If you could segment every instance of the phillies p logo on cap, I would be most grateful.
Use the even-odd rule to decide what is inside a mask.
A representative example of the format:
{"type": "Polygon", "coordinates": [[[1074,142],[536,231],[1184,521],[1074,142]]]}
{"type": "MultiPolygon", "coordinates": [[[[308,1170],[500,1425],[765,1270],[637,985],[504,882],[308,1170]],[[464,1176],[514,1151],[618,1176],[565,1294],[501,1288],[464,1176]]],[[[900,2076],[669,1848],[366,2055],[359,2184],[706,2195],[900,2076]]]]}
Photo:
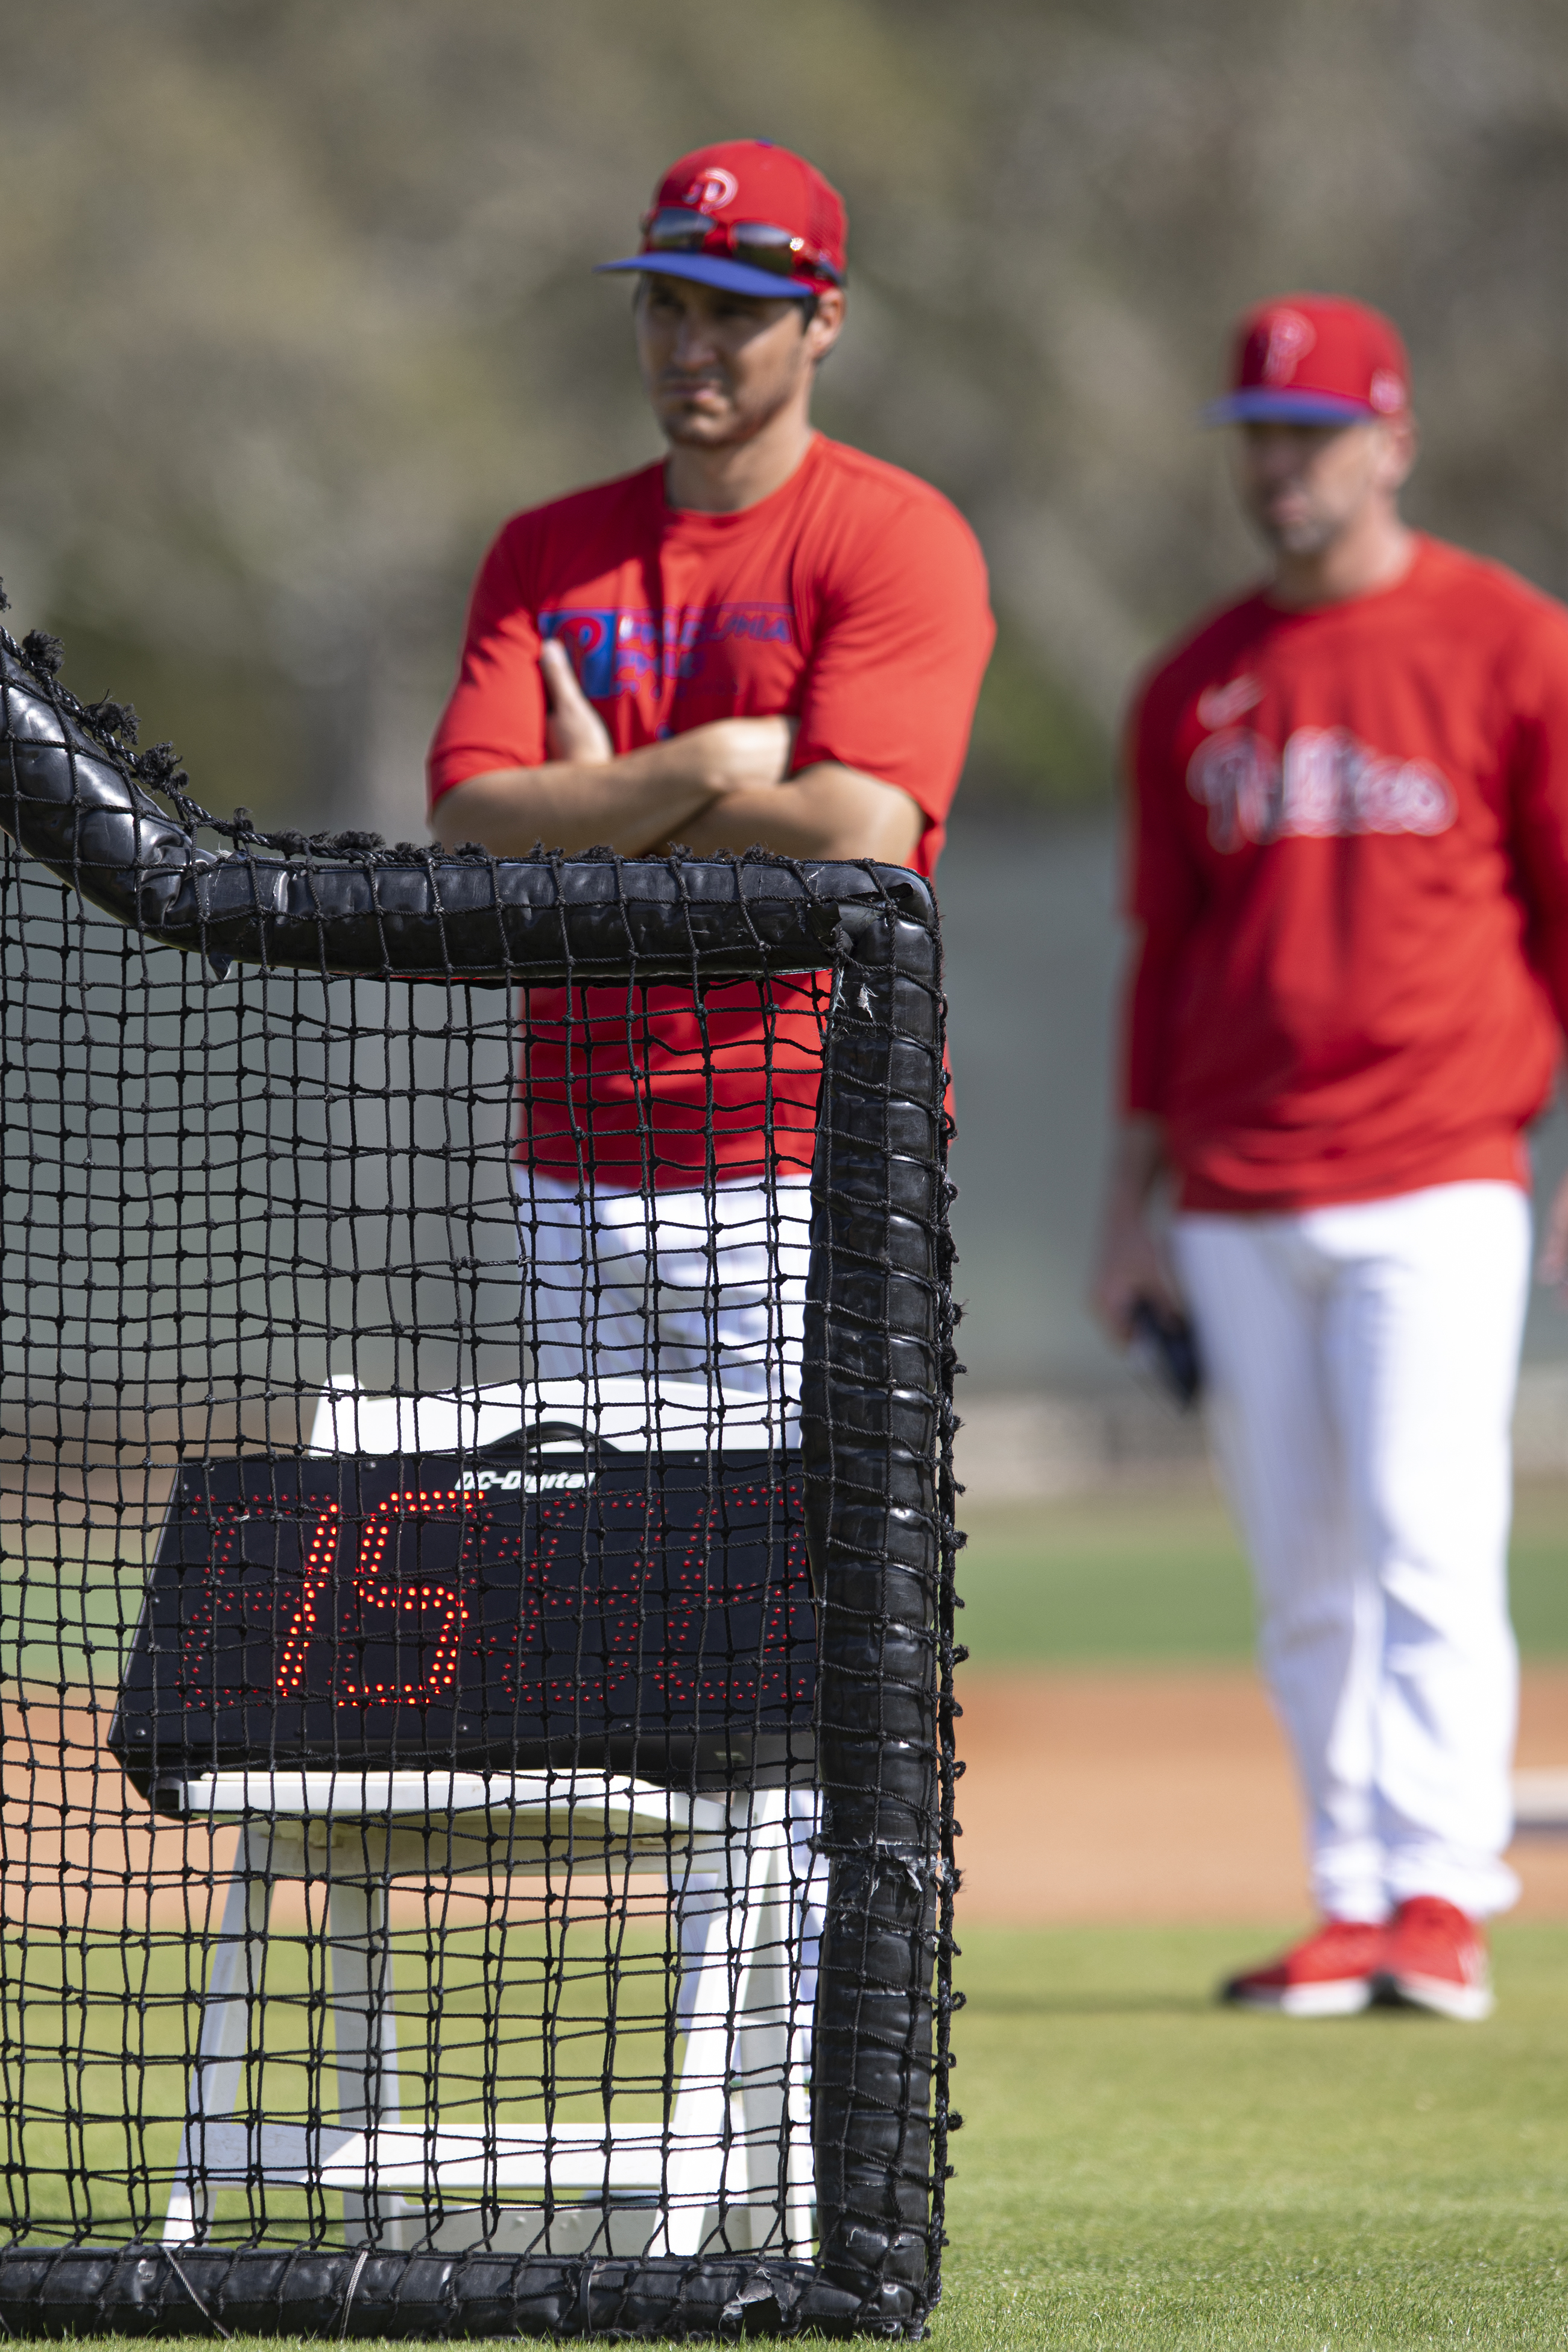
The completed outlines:
{"type": "Polygon", "coordinates": [[[1349,298],[1303,294],[1274,299],[1245,313],[1234,331],[1228,391],[1205,410],[1206,421],[1215,424],[1251,421],[1328,425],[1353,423],[1401,415],[1409,405],[1409,363],[1399,331],[1384,315],[1349,298]]]}
{"type": "Polygon", "coordinates": [[[693,179],[681,196],[680,203],[694,209],[716,212],[731,204],[739,192],[739,184],[733,173],[721,167],[711,165],[693,179]]]}
{"type": "Polygon", "coordinates": [[[1281,307],[1271,313],[1265,327],[1265,345],[1260,370],[1262,383],[1272,387],[1290,383],[1298,362],[1317,341],[1312,322],[1297,310],[1281,307]]]}

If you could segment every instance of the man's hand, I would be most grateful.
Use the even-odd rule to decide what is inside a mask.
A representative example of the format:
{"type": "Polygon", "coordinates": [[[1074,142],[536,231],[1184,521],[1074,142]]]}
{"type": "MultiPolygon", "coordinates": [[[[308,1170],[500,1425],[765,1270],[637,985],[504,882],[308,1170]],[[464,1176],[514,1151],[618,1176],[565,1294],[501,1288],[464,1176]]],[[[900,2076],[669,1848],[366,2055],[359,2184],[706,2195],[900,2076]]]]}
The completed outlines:
{"type": "Polygon", "coordinates": [[[1568,1176],[1564,1176],[1557,1188],[1546,1217],[1545,1234],[1538,1266],[1539,1278],[1545,1285],[1564,1293],[1564,1304],[1568,1306],[1568,1176]]]}
{"type": "Polygon", "coordinates": [[[1146,1297],[1177,1313],[1184,1306],[1162,1244],[1151,1221],[1152,1198],[1164,1165],[1163,1141],[1158,1121],[1139,1116],[1125,1121],[1118,1139],[1090,1295],[1091,1309],[1115,1346],[1125,1346],[1130,1335],[1131,1310],[1139,1297],[1146,1297]]]}
{"type": "MultiPolygon", "coordinates": [[[[710,796],[765,788],[780,784],[786,774],[796,728],[795,721],[781,716],[716,720],[666,740],[658,764],[669,772],[679,772],[710,796]]],[[[547,743],[552,763],[598,767],[612,763],[616,758],[608,730],[582,689],[565,648],[556,640],[546,640],[541,649],[541,667],[548,700],[547,743]]]]}
{"type": "Polygon", "coordinates": [[[545,639],[541,649],[540,663],[548,705],[546,740],[552,761],[575,765],[603,765],[614,758],[612,740],[601,719],[583,692],[566,650],[558,640],[545,639]]]}

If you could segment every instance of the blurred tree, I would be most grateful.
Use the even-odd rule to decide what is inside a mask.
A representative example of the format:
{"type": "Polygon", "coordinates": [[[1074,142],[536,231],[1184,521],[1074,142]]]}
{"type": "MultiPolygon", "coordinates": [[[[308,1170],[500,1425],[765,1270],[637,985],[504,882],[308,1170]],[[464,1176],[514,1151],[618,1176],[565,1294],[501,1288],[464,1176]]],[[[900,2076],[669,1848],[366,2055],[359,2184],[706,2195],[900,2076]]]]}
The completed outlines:
{"type": "Polygon", "coordinates": [[[1568,354],[1560,311],[1568,177],[1568,17],[1542,0],[797,0],[789,8],[581,0],[566,11],[507,0],[57,0],[49,11],[8,11],[0,110],[0,561],[25,625],[47,615],[72,636],[72,681],[141,697],[148,726],[178,740],[212,800],[417,831],[419,757],[456,649],[468,575],[504,512],[655,453],[627,349],[624,293],[588,268],[626,245],[658,168],[685,145],[749,130],[801,145],[847,192],[853,219],[852,331],[823,382],[824,425],[940,482],[975,520],[991,558],[1004,634],[976,740],[974,782],[1066,802],[1104,792],[1129,673],[1156,640],[1252,561],[1194,411],[1214,383],[1226,317],[1246,299],[1294,284],[1342,287],[1392,308],[1410,335],[1429,441],[1413,503],[1418,519],[1568,589],[1568,354]]]}

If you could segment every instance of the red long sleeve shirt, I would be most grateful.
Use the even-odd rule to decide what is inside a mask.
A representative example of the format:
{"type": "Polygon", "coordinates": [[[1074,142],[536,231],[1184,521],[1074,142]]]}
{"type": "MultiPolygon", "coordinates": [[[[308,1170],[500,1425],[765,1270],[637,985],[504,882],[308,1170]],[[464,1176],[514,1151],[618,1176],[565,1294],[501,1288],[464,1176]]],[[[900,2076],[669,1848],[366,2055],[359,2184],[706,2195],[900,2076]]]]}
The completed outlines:
{"type": "MultiPolygon", "coordinates": [[[[983,555],[966,522],[938,491],[900,469],[816,435],[796,472],[771,496],[734,514],[669,509],[660,464],[513,517],[488,553],[475,586],[459,677],[429,752],[430,800],[479,773],[546,760],[546,709],[538,657],[544,636],[563,642],[617,753],[732,716],[786,714],[797,719],[792,770],[832,761],[900,787],[926,820],[910,864],[929,877],[939,855],[993,634],[983,555]]],[[[679,1187],[810,1166],[819,1076],[823,990],[811,980],[714,984],[696,1009],[689,988],[530,990],[518,1156],[563,1181],[622,1189],[679,1187]]]]}
{"type": "Polygon", "coordinates": [[[1209,620],[1152,670],[1136,698],[1130,733],[1133,813],[1129,909],[1139,933],[1127,1006],[1124,1107],[1162,1118],[1184,1207],[1281,1213],[1467,1179],[1527,1180],[1520,1133],[1548,1100],[1568,1012],[1568,611],[1501,568],[1424,537],[1408,572],[1394,588],[1331,606],[1292,612],[1257,593],[1209,620]]]}

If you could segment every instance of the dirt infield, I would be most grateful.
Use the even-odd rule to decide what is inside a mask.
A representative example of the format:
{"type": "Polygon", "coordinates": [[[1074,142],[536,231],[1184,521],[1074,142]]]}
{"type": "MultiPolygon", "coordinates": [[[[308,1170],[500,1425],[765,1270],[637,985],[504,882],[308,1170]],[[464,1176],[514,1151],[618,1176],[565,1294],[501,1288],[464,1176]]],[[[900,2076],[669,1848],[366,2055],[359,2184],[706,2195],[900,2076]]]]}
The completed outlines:
{"type": "MultiPolygon", "coordinates": [[[[1306,1909],[1297,1799],[1281,1738],[1255,1675],[1245,1667],[1173,1669],[964,1671],[960,1675],[963,1911],[971,1919],[1009,1922],[1246,1923],[1297,1917],[1306,1909]]],[[[0,1795],[0,1884],[9,1925],[82,1918],[202,1927],[214,1895],[207,1875],[228,1868],[234,1832],[220,1832],[216,1843],[147,1815],[98,1742],[105,1725],[87,1711],[37,1699],[5,1712],[6,1769],[0,1795]]],[[[1568,1665],[1526,1669],[1519,1762],[1527,1767],[1568,1767],[1568,1665]]],[[[1525,1885],[1518,1916],[1568,1920],[1568,1836],[1520,1839],[1511,1857],[1525,1885]]],[[[479,1880],[455,1883],[451,1897],[465,1913],[495,1898],[479,1880]]],[[[277,1926],[304,1924],[299,1889],[284,1888],[277,1926]]],[[[513,1899],[531,1909],[541,1897],[531,1884],[513,1899]]]]}
{"type": "MultiPolygon", "coordinates": [[[[1254,1673],[1242,1667],[1174,1670],[960,1672],[959,1751],[967,1768],[958,1789],[963,1915],[984,1921],[1131,1923],[1287,1920],[1306,1914],[1299,1807],[1282,1738],[1254,1673]]],[[[1526,1670],[1519,1762],[1523,1766],[1568,1766],[1568,1666],[1526,1670]]],[[[1526,1890],[1516,1916],[1568,1919],[1568,1837],[1520,1839],[1511,1856],[1526,1890]]]]}

